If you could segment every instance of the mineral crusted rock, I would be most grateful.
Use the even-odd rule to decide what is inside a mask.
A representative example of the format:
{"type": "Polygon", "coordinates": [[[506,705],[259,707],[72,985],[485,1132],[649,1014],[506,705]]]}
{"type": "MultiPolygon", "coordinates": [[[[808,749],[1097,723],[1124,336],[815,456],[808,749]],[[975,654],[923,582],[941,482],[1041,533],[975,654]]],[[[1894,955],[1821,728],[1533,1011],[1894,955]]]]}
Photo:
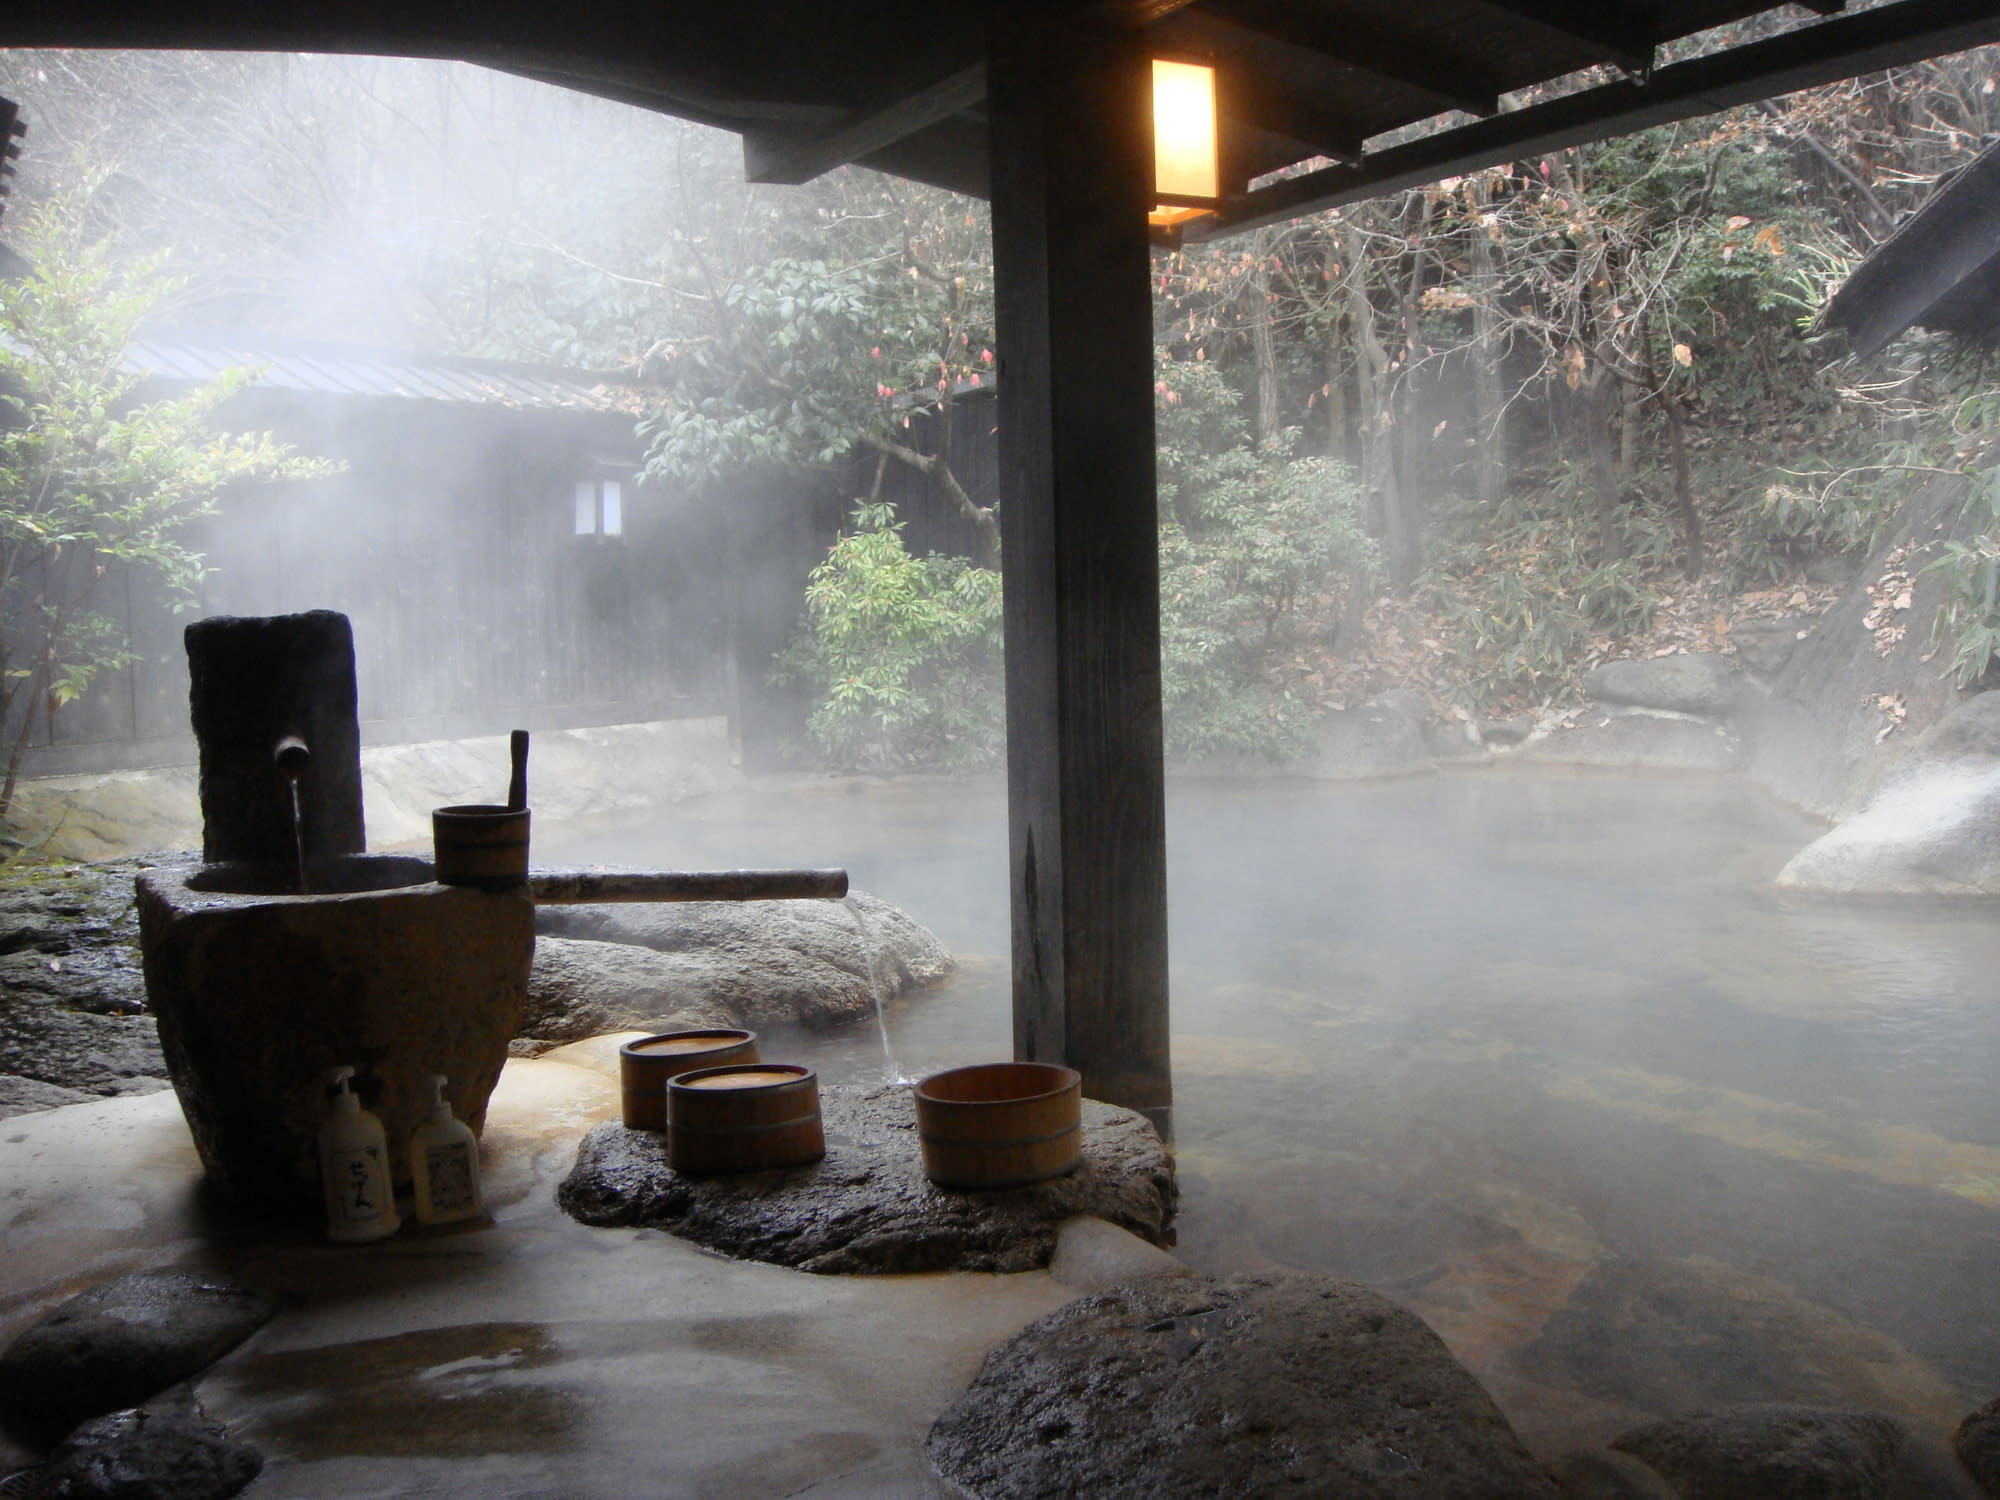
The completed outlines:
{"type": "Polygon", "coordinates": [[[74,1430],[33,1474],[32,1495],[62,1500],[227,1500],[247,1487],[262,1469],[262,1455],[254,1448],[231,1437],[225,1429],[191,1414],[150,1408],[121,1411],[91,1419],[74,1430]]]}
{"type": "Polygon", "coordinates": [[[1726,714],[1734,698],[1739,674],[1736,664],[1727,656],[1714,653],[1677,653],[1664,656],[1610,661],[1585,673],[1581,683],[1585,694],[1597,702],[1715,717],[1726,714]]]}
{"type": "Polygon", "coordinates": [[[1049,1265],[1063,1222],[1083,1213],[1109,1221],[1157,1245],[1166,1242],[1176,1199],[1171,1164],[1151,1124],[1135,1112],[1084,1100],[1083,1164],[1069,1176],[1018,1189],[970,1192],[938,1189],[924,1177],[911,1093],[903,1087],[829,1086],[820,1091],[828,1152],[824,1161],[798,1169],[707,1177],[686,1177],[669,1167],[665,1134],[630,1130],[614,1120],[592,1128],[556,1197],[567,1213],[589,1225],[661,1228],[726,1254],[822,1273],[879,1274],[940,1270],[1025,1271],[1049,1265]]]}
{"type": "Polygon", "coordinates": [[[1964,1418],[1955,1434],[1954,1449],[1961,1463],[1989,1496],[2000,1497],[2000,1397],[1964,1418]]]}
{"type": "Polygon", "coordinates": [[[1684,1500],[1947,1500],[1972,1493],[1944,1458],[1915,1443],[1900,1422],[1880,1412],[1772,1403],[1726,1408],[1668,1420],[1632,1430],[1615,1439],[1611,1448],[1637,1457],[1668,1480],[1684,1500]]]}
{"type": "Polygon", "coordinates": [[[662,1016],[710,1018],[688,1024],[828,1026],[869,1016],[876,1001],[935,983],[953,971],[953,960],[933,935],[897,907],[858,891],[844,903],[812,900],[552,906],[539,908],[536,927],[541,939],[569,940],[536,965],[526,1034],[566,1041],[600,1030],[626,1029],[662,1016]]]}
{"type": "Polygon", "coordinates": [[[106,1282],[72,1297],[20,1335],[0,1356],[0,1420],[37,1446],[48,1447],[85,1419],[141,1404],[165,1388],[206,1368],[268,1320],[276,1309],[263,1296],[224,1278],[171,1271],[140,1272],[106,1282]]]}
{"type": "Polygon", "coordinates": [[[1085,1297],[1038,1320],[989,1355],[971,1387],[937,1419],[927,1441],[927,1454],[940,1477],[978,1500],[1054,1495],[1152,1500],[1201,1495],[1396,1495],[1421,1500],[1555,1500],[1559,1492],[1480,1384],[1416,1315],[1356,1284],[1306,1273],[1268,1273],[1221,1282],[1205,1278],[1155,1277],[1085,1297]]]}

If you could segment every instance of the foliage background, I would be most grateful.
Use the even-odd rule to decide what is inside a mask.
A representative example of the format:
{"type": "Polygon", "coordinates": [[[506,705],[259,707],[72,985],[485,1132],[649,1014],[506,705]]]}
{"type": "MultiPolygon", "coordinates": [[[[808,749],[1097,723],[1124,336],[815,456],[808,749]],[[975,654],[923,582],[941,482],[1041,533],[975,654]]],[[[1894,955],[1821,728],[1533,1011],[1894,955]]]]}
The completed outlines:
{"type": "MultiPolygon", "coordinates": [[[[2000,55],[1985,49],[1487,171],[1155,258],[1168,733],[1178,754],[1304,754],[1312,717],[1404,684],[1465,715],[1560,709],[1597,660],[1670,648],[1726,649],[1732,622],[1817,608],[1883,529],[1915,475],[1982,467],[1994,407],[1988,373],[1919,335],[1858,370],[1810,322],[1829,289],[1953,169],[2000,135],[2000,55]]],[[[0,89],[25,103],[34,129],[18,202],[76,194],[93,235],[174,275],[164,308],[183,320],[625,371],[648,384],[649,473],[658,483],[726,492],[749,472],[835,468],[855,489],[854,518],[812,579],[799,636],[776,668],[813,689],[813,753],[849,765],[979,764],[998,753],[995,566],[1004,552],[1005,496],[976,497],[944,453],[994,372],[990,245],[983,205],[850,169],[795,190],[743,185],[733,140],[691,126],[471,68],[377,59],[112,53],[0,53],[0,89]],[[882,509],[886,467],[906,468],[978,538],[960,557],[911,556],[907,520],[882,509]]],[[[2000,635],[1993,522],[1928,558],[1954,589],[1939,667],[1981,681],[2000,635]]]]}

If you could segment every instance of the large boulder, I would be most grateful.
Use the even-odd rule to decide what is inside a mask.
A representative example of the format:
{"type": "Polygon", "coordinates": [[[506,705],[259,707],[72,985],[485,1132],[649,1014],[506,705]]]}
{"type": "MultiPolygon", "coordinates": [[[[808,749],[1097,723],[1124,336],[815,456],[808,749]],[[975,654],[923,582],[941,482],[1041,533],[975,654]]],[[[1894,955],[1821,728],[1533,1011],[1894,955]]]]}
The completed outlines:
{"type": "MultiPolygon", "coordinates": [[[[167,1068],[152,1016],[109,1016],[76,1011],[50,997],[9,991],[0,1002],[0,1073],[93,1097],[106,1097],[167,1088],[167,1068]]],[[[16,1090],[9,1096],[21,1101],[28,1097],[16,1090]]]]}
{"type": "Polygon", "coordinates": [[[166,1067],[152,1019],[144,1014],[145,992],[138,951],[133,875],[164,860],[157,857],[97,867],[67,866],[11,882],[0,901],[0,1116],[97,1097],[165,1088],[166,1067]]]}
{"type": "Polygon", "coordinates": [[[572,1172],[558,1188],[557,1201],[572,1216],[595,1227],[638,1226],[664,1229],[726,1254],[829,1274],[887,1274],[951,1269],[996,1272],[1035,1270],[1051,1263],[1062,1224],[1078,1215],[1094,1215],[1157,1244],[1166,1243],[1176,1198],[1171,1162],[1151,1124],[1135,1112],[1089,1100],[1083,1102],[1083,1163],[1068,1176],[1018,1189],[966,1192],[937,1188],[923,1174],[913,1102],[907,1087],[828,1086],[820,1090],[827,1152],[823,1161],[797,1169],[700,1177],[682,1176],[668,1165],[666,1136],[606,1121],[585,1136],[572,1172]]]}
{"type": "Polygon", "coordinates": [[[1739,671],[1731,657],[1715,653],[1677,653],[1608,662],[1584,674],[1581,685],[1586,695],[1599,703],[1716,718],[1728,713],[1737,691],[1739,671]]]}
{"type": "Polygon", "coordinates": [[[1988,1496],[2000,1497],[2000,1397],[1964,1418],[1954,1436],[1954,1450],[1964,1467],[1977,1481],[1988,1496]]]}
{"type": "Polygon", "coordinates": [[[1837,603],[1800,639],[1798,627],[1783,665],[1768,676],[1768,687],[1745,691],[1731,722],[1747,743],[1747,768],[1752,778],[1785,801],[1830,820],[1853,813],[1912,748],[1916,738],[1946,714],[1961,696],[1942,672],[1930,641],[1947,586],[1942,575],[1923,570],[1934,542],[1976,534],[1978,520],[1965,508],[1966,480],[1951,475],[1933,480],[1912,496],[1837,603]]]}
{"type": "Polygon", "coordinates": [[[710,969],[699,955],[665,954],[629,943],[538,936],[520,1037],[550,1046],[620,1031],[641,1030],[649,1032],[741,1024],[736,1010],[712,993],[704,981],[710,969]]]}
{"type": "Polygon", "coordinates": [[[1776,677],[1791,659],[1801,641],[1808,636],[1814,622],[1810,616],[1788,615],[1777,618],[1740,620],[1729,631],[1729,640],[1738,661],[1751,673],[1760,679],[1768,680],[1776,677]]]}
{"type": "Polygon", "coordinates": [[[1666,1478],[1684,1500],[1953,1500],[1973,1493],[1945,1458],[1916,1443],[1900,1422],[1878,1412],[1774,1403],[1698,1413],[1633,1429],[1614,1440],[1612,1449],[1633,1455],[1666,1478]]]}
{"type": "Polygon", "coordinates": [[[222,1278],[177,1272],[142,1272],[109,1281],[72,1297],[20,1335],[0,1356],[0,1420],[38,1447],[49,1447],[84,1419],[138,1405],[174,1383],[200,1372],[272,1317],[275,1306],[249,1289],[222,1278]]]}
{"type": "Polygon", "coordinates": [[[1435,770],[1435,760],[1423,734],[1424,714],[1417,711],[1421,695],[1386,695],[1354,709],[1329,711],[1314,724],[1315,754],[1298,768],[1303,774],[1324,779],[1344,780],[1415,774],[1435,770]]]}
{"type": "Polygon", "coordinates": [[[1578,722],[1525,745],[1519,754],[1544,763],[1607,768],[1716,772],[1734,769],[1740,762],[1740,743],[1721,723],[1642,709],[1589,714],[1578,722]]]}
{"type": "MultiPolygon", "coordinates": [[[[80,1090],[8,1074],[0,1074],[0,1119],[48,1110],[91,1101],[98,1096],[80,1090]]],[[[166,1087],[164,1080],[158,1080],[158,1087],[166,1087]]]]}
{"type": "Polygon", "coordinates": [[[1781,886],[1830,894],[2000,894],[2000,693],[1987,693],[1964,702],[1935,724],[1860,810],[1796,855],[1777,876],[1781,886]]]}
{"type": "Polygon", "coordinates": [[[877,1001],[938,982],[953,970],[952,958],[932,934],[902,911],[877,897],[856,891],[844,901],[776,901],[544,906],[537,911],[538,944],[524,1034],[557,1042],[684,1017],[691,1024],[828,1026],[870,1015],[877,1001]]]}
{"type": "Polygon", "coordinates": [[[1268,1273],[1220,1282],[1200,1277],[1153,1277],[1085,1297],[1036,1321],[988,1356],[973,1385],[936,1420],[926,1453],[941,1478],[976,1500],[1055,1495],[1155,1500],[1214,1495],[1392,1495],[1424,1500],[1556,1500],[1558,1491],[1479,1383],[1416,1315],[1356,1284],[1304,1273],[1268,1273]]]}
{"type": "Polygon", "coordinates": [[[30,1471],[32,1479],[24,1494],[56,1500],[228,1500],[246,1488],[262,1470],[263,1456],[254,1448],[231,1437],[226,1429],[189,1412],[151,1408],[121,1411],[88,1420],[65,1438],[45,1463],[30,1471]]]}

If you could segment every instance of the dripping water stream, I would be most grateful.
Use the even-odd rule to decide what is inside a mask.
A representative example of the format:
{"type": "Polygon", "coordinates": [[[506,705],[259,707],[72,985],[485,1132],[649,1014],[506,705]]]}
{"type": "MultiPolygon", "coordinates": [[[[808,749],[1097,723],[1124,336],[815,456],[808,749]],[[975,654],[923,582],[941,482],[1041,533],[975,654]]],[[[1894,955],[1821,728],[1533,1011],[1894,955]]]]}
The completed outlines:
{"type": "Polygon", "coordinates": [[[842,902],[854,919],[867,972],[868,988],[883,1052],[885,1081],[891,1084],[903,1084],[912,1081],[904,1076],[896,1061],[890,1039],[875,962],[872,933],[861,907],[850,894],[842,902]]]}
{"type": "Polygon", "coordinates": [[[296,778],[288,778],[292,827],[298,887],[298,893],[302,895],[310,894],[303,838],[303,830],[299,783],[296,778]]]}

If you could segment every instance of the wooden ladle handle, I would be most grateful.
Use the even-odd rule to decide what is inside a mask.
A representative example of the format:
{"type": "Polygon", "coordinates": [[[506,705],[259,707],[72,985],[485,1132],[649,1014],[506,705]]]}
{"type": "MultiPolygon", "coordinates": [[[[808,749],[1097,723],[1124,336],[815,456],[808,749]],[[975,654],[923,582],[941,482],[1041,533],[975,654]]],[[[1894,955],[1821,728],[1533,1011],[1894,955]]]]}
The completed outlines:
{"type": "Polygon", "coordinates": [[[509,809],[520,810],[527,808],[527,763],[529,743],[529,731],[517,729],[510,733],[510,753],[511,773],[507,804],[509,809]]]}

